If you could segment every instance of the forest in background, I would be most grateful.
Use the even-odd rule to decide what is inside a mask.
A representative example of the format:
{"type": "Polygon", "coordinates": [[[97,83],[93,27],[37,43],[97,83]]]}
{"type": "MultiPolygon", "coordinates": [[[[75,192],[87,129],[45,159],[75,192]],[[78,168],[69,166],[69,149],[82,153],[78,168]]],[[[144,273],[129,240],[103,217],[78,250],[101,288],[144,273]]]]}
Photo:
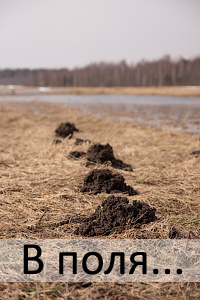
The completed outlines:
{"type": "Polygon", "coordinates": [[[101,86],[108,87],[142,86],[195,86],[200,85],[200,56],[190,60],[188,60],[181,58],[177,61],[173,61],[170,56],[166,56],[161,59],[153,61],[142,61],[136,64],[127,64],[125,60],[118,63],[109,63],[103,62],[90,64],[84,67],[76,68],[71,70],[66,68],[58,69],[0,69],[0,85],[16,85],[35,86],[80,87],[97,87],[101,86]]]}

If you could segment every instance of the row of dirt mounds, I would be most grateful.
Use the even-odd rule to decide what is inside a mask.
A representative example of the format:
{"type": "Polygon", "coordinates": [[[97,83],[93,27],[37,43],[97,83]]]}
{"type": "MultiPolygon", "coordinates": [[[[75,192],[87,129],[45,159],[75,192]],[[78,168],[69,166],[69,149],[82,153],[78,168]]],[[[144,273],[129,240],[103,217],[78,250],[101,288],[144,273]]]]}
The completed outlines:
{"type": "Polygon", "coordinates": [[[133,171],[132,166],[129,164],[124,163],[123,161],[115,158],[114,156],[113,149],[109,144],[103,145],[99,143],[93,145],[92,145],[91,145],[88,150],[87,153],[82,152],[81,151],[79,156],[76,150],[76,152],[70,152],[69,156],[75,158],[82,157],[86,157],[87,161],[86,167],[87,165],[88,167],[91,163],[94,164],[103,164],[110,161],[113,168],[121,169],[127,171],[133,171]]]}
{"type": "MultiPolygon", "coordinates": [[[[114,155],[112,146],[109,144],[103,145],[99,143],[95,144],[91,145],[88,150],[87,153],[75,151],[69,153],[69,157],[76,158],[76,159],[85,156],[87,160],[87,165],[90,165],[90,163],[99,164],[103,164],[110,161],[113,168],[121,169],[127,171],[133,171],[132,166],[129,164],[124,163],[123,161],[115,158],[114,155]]],[[[61,123],[55,131],[56,135],[63,138],[69,137],[67,138],[71,139],[74,133],[79,131],[75,126],[73,123],[65,122],[67,123],[61,123]]],[[[91,141],[89,140],[85,140],[78,138],[77,138],[75,142],[75,145],[80,145],[84,143],[91,143],[91,141]]],[[[57,144],[61,142],[61,140],[57,139],[52,143],[57,144]]]]}
{"type": "MultiPolygon", "coordinates": [[[[80,225],[76,227],[74,234],[88,237],[97,236],[106,236],[114,232],[119,233],[127,229],[133,228],[139,228],[140,226],[157,220],[155,213],[156,209],[143,202],[133,200],[132,204],[129,204],[129,200],[125,197],[117,196],[112,195],[102,202],[102,204],[96,208],[95,212],[88,217],[73,216],[63,222],[63,224],[73,223],[80,225]]],[[[92,194],[105,193],[109,194],[122,193],[127,194],[131,196],[139,194],[132,186],[126,184],[123,176],[118,173],[114,173],[108,169],[94,169],[85,176],[83,186],[78,190],[81,192],[87,192],[92,194]]],[[[78,159],[84,157],[87,161],[86,166],[97,164],[103,164],[110,161],[111,167],[127,171],[133,171],[132,166],[123,162],[123,161],[115,158],[112,147],[108,143],[104,145],[97,143],[90,146],[87,152],[73,151],[68,154],[70,158],[78,159]]],[[[59,127],[55,131],[58,136],[71,138],[74,132],[79,130],[71,123],[61,123],[59,127]]],[[[91,141],[77,138],[74,144],[79,145],[85,143],[89,144],[91,141]]]]}
{"type": "Polygon", "coordinates": [[[67,138],[66,137],[70,138],[72,137],[74,132],[78,132],[79,131],[75,126],[73,123],[65,122],[67,123],[61,123],[55,131],[56,135],[63,138],[67,138]]]}
{"type": "Polygon", "coordinates": [[[84,180],[84,184],[80,191],[83,192],[88,192],[94,194],[96,194],[104,192],[109,194],[112,193],[125,193],[131,196],[134,195],[138,194],[138,192],[134,190],[131,186],[127,185],[124,178],[121,174],[117,173],[113,173],[108,169],[94,169],[87,174],[84,180]]]}
{"type": "Polygon", "coordinates": [[[112,195],[102,202],[102,204],[96,208],[95,212],[87,218],[83,219],[81,223],[75,230],[75,234],[89,237],[103,235],[101,236],[106,236],[114,232],[120,233],[125,230],[134,227],[138,228],[142,225],[158,220],[155,214],[156,209],[151,207],[146,203],[134,200],[132,204],[129,204],[129,200],[125,197],[117,197],[112,195]]]}

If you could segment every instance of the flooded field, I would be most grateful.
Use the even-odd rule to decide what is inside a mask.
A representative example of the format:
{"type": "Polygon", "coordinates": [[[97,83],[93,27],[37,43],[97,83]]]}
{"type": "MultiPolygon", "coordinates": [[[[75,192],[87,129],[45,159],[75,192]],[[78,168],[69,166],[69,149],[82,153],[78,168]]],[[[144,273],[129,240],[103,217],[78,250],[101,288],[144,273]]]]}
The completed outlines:
{"type": "Polygon", "coordinates": [[[66,104],[72,107],[79,108],[85,112],[90,112],[96,116],[110,118],[116,120],[126,120],[132,122],[137,122],[141,124],[149,124],[155,127],[172,129],[174,130],[191,132],[195,133],[200,132],[200,99],[198,98],[159,96],[122,95],[45,95],[41,94],[23,95],[4,95],[0,95],[0,101],[41,101],[66,104]]]}

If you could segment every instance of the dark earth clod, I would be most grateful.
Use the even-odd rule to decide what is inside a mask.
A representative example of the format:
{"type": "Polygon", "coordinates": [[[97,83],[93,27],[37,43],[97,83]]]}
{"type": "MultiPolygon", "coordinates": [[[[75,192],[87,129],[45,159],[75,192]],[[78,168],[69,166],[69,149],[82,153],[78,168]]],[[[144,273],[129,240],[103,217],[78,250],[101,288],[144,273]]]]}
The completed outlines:
{"type": "Polygon", "coordinates": [[[104,145],[99,144],[101,143],[96,143],[98,144],[91,145],[87,152],[87,157],[88,161],[90,161],[94,163],[103,164],[104,162],[111,161],[111,162],[115,159],[112,147],[108,144],[104,145]]]}
{"type": "Polygon", "coordinates": [[[88,149],[87,156],[87,160],[90,162],[95,163],[102,164],[106,162],[110,161],[112,165],[112,167],[128,171],[132,171],[132,166],[129,164],[123,163],[123,161],[115,158],[114,156],[113,149],[109,144],[103,145],[99,143],[93,145],[88,149]]]}
{"type": "Polygon", "coordinates": [[[85,219],[83,219],[79,226],[75,230],[75,234],[85,236],[100,236],[98,235],[106,236],[114,232],[120,233],[126,229],[135,228],[139,228],[141,225],[150,223],[157,220],[157,217],[155,215],[156,209],[143,202],[138,201],[134,200],[132,204],[129,204],[129,200],[125,197],[117,197],[113,195],[107,198],[101,205],[96,208],[95,212],[85,219]]]}
{"type": "Polygon", "coordinates": [[[67,123],[61,123],[55,131],[56,135],[61,137],[64,138],[68,137],[70,138],[72,137],[74,132],[78,132],[79,131],[75,126],[73,123],[65,122],[67,123]]]}
{"type": "Polygon", "coordinates": [[[131,186],[127,185],[124,178],[121,174],[117,173],[113,173],[108,169],[97,169],[90,171],[86,176],[84,180],[84,184],[82,188],[81,187],[81,192],[87,192],[91,193],[96,194],[104,192],[109,194],[112,193],[125,193],[131,196],[134,195],[138,194],[138,192],[134,190],[131,186]]]}

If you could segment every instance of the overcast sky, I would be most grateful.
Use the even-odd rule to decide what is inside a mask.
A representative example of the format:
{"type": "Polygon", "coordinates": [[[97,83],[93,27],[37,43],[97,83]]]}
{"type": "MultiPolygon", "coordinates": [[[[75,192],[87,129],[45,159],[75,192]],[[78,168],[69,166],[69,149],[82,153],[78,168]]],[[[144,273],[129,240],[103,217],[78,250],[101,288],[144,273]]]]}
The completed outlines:
{"type": "Polygon", "coordinates": [[[166,54],[170,54],[175,59],[181,56],[191,58],[200,55],[200,0],[0,0],[0,68],[28,67],[33,68],[44,67],[51,68],[83,66],[91,62],[108,61],[116,62],[124,59],[129,63],[135,63],[143,59],[151,60],[159,58],[166,54]]]}

